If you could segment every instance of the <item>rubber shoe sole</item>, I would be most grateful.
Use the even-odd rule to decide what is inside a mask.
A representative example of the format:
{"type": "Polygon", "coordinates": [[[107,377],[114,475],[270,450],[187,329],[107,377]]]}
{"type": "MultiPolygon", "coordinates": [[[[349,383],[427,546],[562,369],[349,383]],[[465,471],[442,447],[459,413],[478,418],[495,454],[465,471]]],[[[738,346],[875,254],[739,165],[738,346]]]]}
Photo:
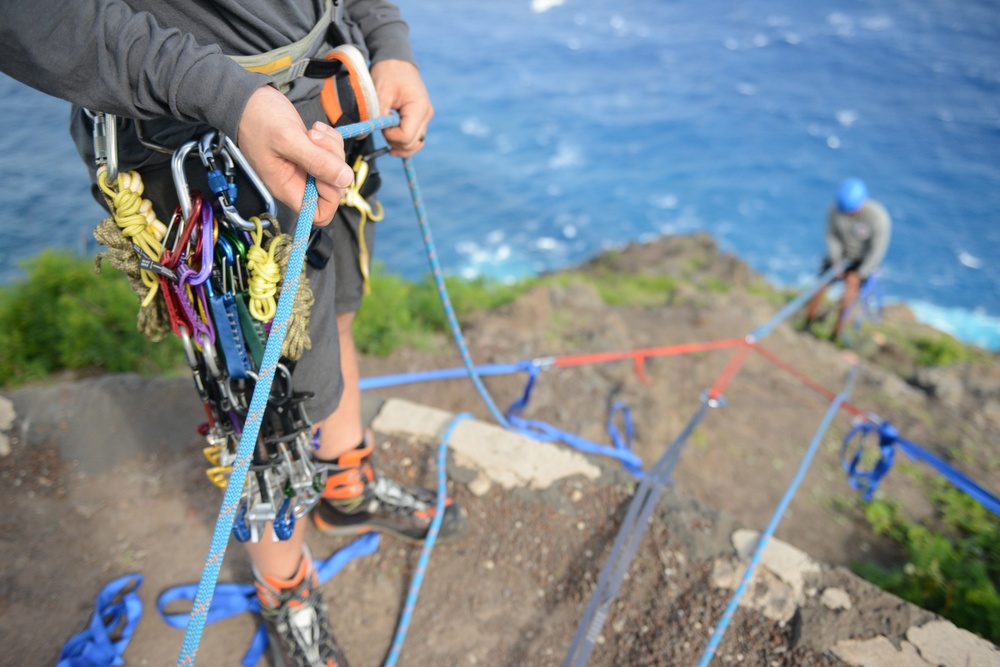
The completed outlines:
{"type": "MultiPolygon", "coordinates": [[[[318,531],[327,536],[350,537],[376,531],[387,533],[410,543],[422,543],[426,538],[430,522],[425,526],[403,521],[401,518],[388,516],[384,517],[365,513],[349,514],[340,511],[321,500],[309,515],[318,531]]],[[[467,525],[466,513],[457,505],[451,502],[446,508],[436,541],[445,544],[457,541],[464,535],[467,525]]]]}

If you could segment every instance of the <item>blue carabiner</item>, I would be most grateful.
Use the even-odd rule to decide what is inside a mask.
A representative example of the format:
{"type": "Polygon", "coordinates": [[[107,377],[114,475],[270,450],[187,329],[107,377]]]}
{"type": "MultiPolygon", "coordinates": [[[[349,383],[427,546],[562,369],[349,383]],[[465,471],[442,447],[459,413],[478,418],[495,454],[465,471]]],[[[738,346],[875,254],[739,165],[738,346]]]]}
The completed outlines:
{"type": "Polygon", "coordinates": [[[273,530],[276,536],[281,540],[289,540],[294,532],[296,520],[293,512],[290,511],[290,498],[286,497],[279,508],[273,523],[273,530]]]}
{"type": "Polygon", "coordinates": [[[239,542],[244,543],[250,540],[251,534],[250,529],[246,522],[247,510],[247,506],[245,500],[241,499],[239,505],[232,529],[233,536],[239,542]]]}

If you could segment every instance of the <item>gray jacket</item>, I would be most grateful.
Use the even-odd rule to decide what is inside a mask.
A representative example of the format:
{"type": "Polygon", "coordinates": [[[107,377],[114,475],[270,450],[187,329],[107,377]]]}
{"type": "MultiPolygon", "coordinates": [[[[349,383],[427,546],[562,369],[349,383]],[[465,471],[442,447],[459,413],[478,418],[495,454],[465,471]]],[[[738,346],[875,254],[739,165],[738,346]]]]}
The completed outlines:
{"type": "MultiPolygon", "coordinates": [[[[0,4],[0,71],[38,90],[75,103],[70,131],[86,163],[93,165],[91,125],[81,108],[105,112],[126,119],[143,119],[143,135],[157,144],[175,147],[211,126],[235,137],[245,104],[256,89],[271,82],[271,76],[247,71],[228,57],[264,53],[299,40],[315,26],[324,9],[324,0],[102,0],[59,2],[55,0],[6,0],[0,4]]],[[[415,62],[408,40],[408,29],[396,6],[385,0],[337,0],[334,22],[348,41],[357,44],[373,63],[389,58],[415,62]]],[[[133,122],[124,121],[119,132],[119,162],[123,170],[166,159],[139,145],[133,122]]],[[[287,94],[294,103],[317,95],[322,83],[317,80],[299,79],[287,94]]]]}
{"type": "Polygon", "coordinates": [[[836,263],[842,260],[849,264],[858,263],[857,271],[862,278],[867,278],[883,259],[887,250],[891,234],[891,219],[884,207],[876,201],[870,199],[865,202],[860,210],[852,215],[844,214],[834,204],[828,212],[826,234],[827,256],[831,263],[836,263]]]}

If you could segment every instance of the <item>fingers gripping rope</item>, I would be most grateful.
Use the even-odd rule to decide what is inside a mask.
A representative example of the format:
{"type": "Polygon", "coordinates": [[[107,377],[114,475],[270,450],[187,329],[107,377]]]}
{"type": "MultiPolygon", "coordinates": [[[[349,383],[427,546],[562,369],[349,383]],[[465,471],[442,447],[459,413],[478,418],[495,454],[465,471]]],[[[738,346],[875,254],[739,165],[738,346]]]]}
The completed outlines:
{"type": "MultiPolygon", "coordinates": [[[[233,465],[233,468],[216,524],[205,566],[192,607],[190,618],[177,662],[178,667],[194,665],[214,589],[232,530],[239,502],[247,477],[250,461],[260,430],[264,410],[269,396],[299,285],[318,198],[314,177],[307,177],[304,197],[273,322],[261,362],[258,376],[233,465]]],[[[399,124],[399,115],[392,115],[337,129],[345,139],[399,124]]]]}
{"type": "Polygon", "coordinates": [[[247,477],[250,460],[259,434],[263,414],[274,377],[299,281],[318,198],[314,177],[308,176],[306,184],[305,195],[298,222],[282,290],[255,387],[230,478],[216,525],[203,573],[192,608],[191,617],[177,662],[178,667],[194,665],[197,652],[214,589],[232,530],[236,511],[247,477]]]}

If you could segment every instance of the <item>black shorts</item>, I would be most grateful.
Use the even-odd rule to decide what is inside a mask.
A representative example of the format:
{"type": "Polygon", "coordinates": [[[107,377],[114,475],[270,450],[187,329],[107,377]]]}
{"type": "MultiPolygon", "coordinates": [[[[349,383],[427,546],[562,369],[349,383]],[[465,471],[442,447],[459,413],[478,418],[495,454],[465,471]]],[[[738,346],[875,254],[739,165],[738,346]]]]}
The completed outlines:
{"type": "MultiPolygon", "coordinates": [[[[843,271],[845,274],[851,272],[857,273],[862,263],[861,259],[855,261],[847,262],[843,271]]],[[[820,273],[822,274],[829,270],[833,266],[833,262],[827,257],[825,257],[821,266],[820,273]]],[[[861,285],[864,285],[868,280],[868,276],[863,276],[861,279],[861,285]]],[[[835,281],[838,278],[834,278],[835,281]]]]}

